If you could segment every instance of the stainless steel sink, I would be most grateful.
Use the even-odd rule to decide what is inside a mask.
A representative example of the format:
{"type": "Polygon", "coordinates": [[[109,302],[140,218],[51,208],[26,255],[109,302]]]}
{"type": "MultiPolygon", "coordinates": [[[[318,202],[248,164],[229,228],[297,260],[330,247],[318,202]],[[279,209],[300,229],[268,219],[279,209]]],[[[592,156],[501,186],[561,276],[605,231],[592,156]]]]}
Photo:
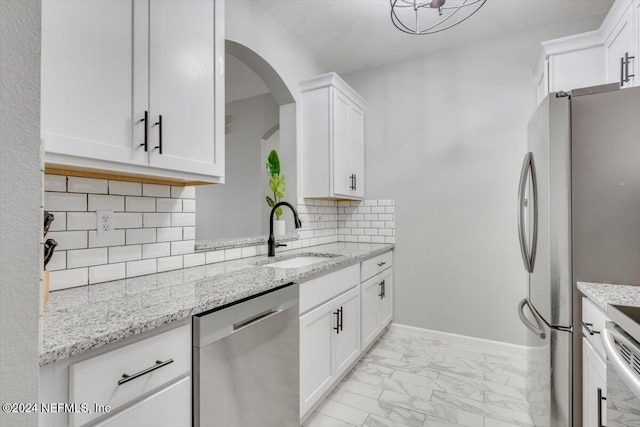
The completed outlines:
{"type": "Polygon", "coordinates": [[[285,260],[262,265],[266,267],[289,268],[299,268],[304,267],[321,262],[326,261],[332,257],[318,256],[297,256],[299,257],[292,258],[285,260]]]}

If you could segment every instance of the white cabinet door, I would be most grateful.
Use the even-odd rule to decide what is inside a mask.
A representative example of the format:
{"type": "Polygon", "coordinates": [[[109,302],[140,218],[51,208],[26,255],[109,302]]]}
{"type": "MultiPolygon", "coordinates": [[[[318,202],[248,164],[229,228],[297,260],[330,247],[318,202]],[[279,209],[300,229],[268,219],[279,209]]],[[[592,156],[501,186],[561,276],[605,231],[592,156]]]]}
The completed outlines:
{"type": "Polygon", "coordinates": [[[606,423],[606,402],[599,397],[606,397],[606,362],[601,359],[586,338],[583,337],[583,427],[600,427],[606,423]]]}
{"type": "Polygon", "coordinates": [[[354,177],[354,187],[351,192],[352,196],[364,198],[364,194],[364,111],[352,104],[349,110],[349,152],[350,164],[354,177]]]}
{"type": "Polygon", "coordinates": [[[96,424],[100,427],[138,427],[142,426],[165,427],[187,427],[191,425],[191,384],[190,377],[186,377],[165,388],[101,423],[96,424]]]}
{"type": "Polygon", "coordinates": [[[377,336],[380,330],[380,323],[378,315],[379,309],[379,304],[381,289],[381,281],[378,277],[374,277],[361,284],[361,326],[362,348],[365,349],[377,336]]]}
{"type": "Polygon", "coordinates": [[[224,176],[224,138],[219,119],[224,118],[224,111],[218,111],[224,99],[223,72],[224,35],[223,30],[224,2],[209,0],[152,0],[150,4],[150,83],[151,142],[149,163],[152,167],[215,176],[224,176]]]}
{"type": "Polygon", "coordinates": [[[47,153],[131,164],[147,164],[147,155],[141,145],[144,141],[144,114],[148,107],[148,2],[133,0],[104,0],[88,1],[66,0],[44,0],[42,5],[41,120],[41,135],[47,153]]]}
{"type": "Polygon", "coordinates": [[[303,416],[309,409],[331,385],[332,381],[332,361],[331,363],[333,329],[337,324],[336,316],[333,314],[334,308],[333,302],[331,301],[300,317],[300,412],[303,416]]]}
{"type": "Polygon", "coordinates": [[[352,108],[351,103],[345,96],[338,91],[334,89],[333,94],[333,192],[338,195],[349,196],[352,194],[352,186],[353,181],[352,176],[354,172],[352,168],[350,138],[349,132],[350,128],[349,116],[352,108]]]}
{"type": "Polygon", "coordinates": [[[357,287],[352,290],[335,299],[334,301],[336,310],[339,310],[340,324],[339,330],[333,336],[333,358],[334,376],[340,376],[358,357],[360,353],[360,289],[357,287]]]}
{"type": "Polygon", "coordinates": [[[637,58],[635,45],[637,36],[634,30],[633,19],[633,8],[630,7],[607,37],[605,44],[608,78],[608,82],[620,82],[623,87],[632,86],[635,84],[636,77],[629,77],[627,82],[627,74],[635,74],[636,64],[636,59],[629,60],[628,71],[625,62],[627,56],[632,56],[637,58]]]}

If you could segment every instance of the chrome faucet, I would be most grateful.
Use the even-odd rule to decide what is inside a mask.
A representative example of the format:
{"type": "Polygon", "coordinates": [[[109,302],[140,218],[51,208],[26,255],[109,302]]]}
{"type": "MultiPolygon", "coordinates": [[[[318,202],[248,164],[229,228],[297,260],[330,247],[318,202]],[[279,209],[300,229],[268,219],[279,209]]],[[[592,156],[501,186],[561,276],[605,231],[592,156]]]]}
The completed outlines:
{"type": "Polygon", "coordinates": [[[273,228],[274,214],[277,208],[281,206],[285,206],[289,207],[292,211],[294,216],[294,223],[296,229],[302,227],[302,223],[299,218],[296,210],[290,203],[286,202],[277,202],[273,207],[270,214],[270,234],[268,240],[268,257],[275,257],[275,248],[278,247],[286,246],[286,244],[282,244],[276,243],[273,232],[273,228]]]}

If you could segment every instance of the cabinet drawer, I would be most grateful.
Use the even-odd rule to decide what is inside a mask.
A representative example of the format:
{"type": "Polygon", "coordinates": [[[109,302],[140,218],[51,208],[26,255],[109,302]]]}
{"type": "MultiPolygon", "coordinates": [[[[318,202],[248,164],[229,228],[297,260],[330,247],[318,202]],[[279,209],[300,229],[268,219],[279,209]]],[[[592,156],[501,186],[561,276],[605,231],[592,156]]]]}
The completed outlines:
{"type": "Polygon", "coordinates": [[[582,313],[582,330],[584,335],[596,351],[601,357],[606,359],[600,336],[600,332],[604,329],[606,321],[609,320],[605,312],[604,312],[591,301],[587,298],[583,296],[582,313]]]}
{"type": "Polygon", "coordinates": [[[312,308],[320,305],[338,295],[359,284],[360,268],[360,264],[356,264],[351,266],[323,276],[301,283],[300,288],[299,305],[301,314],[306,312],[312,308]]]}
{"type": "MultiPolygon", "coordinates": [[[[178,328],[74,364],[69,367],[69,402],[104,405],[109,405],[111,409],[115,409],[132,400],[145,394],[190,371],[191,363],[191,325],[186,325],[178,328]],[[119,385],[124,374],[133,376],[155,366],[157,361],[165,362],[170,360],[174,361],[119,385]]],[[[101,413],[70,413],[70,427],[82,425],[98,417],[101,413]]]]}
{"type": "Polygon", "coordinates": [[[385,270],[393,265],[393,251],[390,251],[380,255],[362,262],[361,265],[361,282],[363,282],[377,274],[385,270]]]}

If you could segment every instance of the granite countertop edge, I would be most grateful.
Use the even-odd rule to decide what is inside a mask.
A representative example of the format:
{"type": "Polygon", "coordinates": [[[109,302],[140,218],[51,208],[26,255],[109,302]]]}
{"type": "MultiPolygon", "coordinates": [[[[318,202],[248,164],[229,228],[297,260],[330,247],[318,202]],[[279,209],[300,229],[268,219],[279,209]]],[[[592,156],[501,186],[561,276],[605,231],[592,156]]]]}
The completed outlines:
{"type": "Polygon", "coordinates": [[[619,305],[640,306],[640,286],[584,282],[577,282],[577,286],[578,290],[601,309],[607,313],[609,304],[619,305]]]}
{"type": "MultiPolygon", "coordinates": [[[[183,280],[177,279],[175,285],[179,285],[188,291],[205,289],[211,295],[201,300],[194,295],[192,300],[185,299],[181,304],[173,300],[167,303],[177,305],[164,310],[157,314],[153,313],[140,319],[135,318],[129,322],[126,317],[120,320],[120,325],[110,324],[111,316],[106,312],[102,331],[82,330],[82,323],[90,324],[92,320],[91,308],[94,304],[99,311],[104,310],[104,304],[97,303],[88,303],[88,308],[77,306],[80,315],[73,309],[62,309],[53,313],[48,317],[63,324],[62,328],[43,326],[43,345],[39,355],[40,366],[81,354],[87,351],[151,330],[290,283],[301,283],[366,260],[394,249],[394,244],[361,244],[333,243],[289,251],[280,254],[274,259],[269,259],[264,255],[168,272],[111,282],[100,285],[127,287],[129,283],[120,284],[124,282],[144,279],[148,282],[153,282],[155,278],[167,273],[182,274],[183,280]],[[263,266],[265,264],[294,257],[302,254],[307,255],[319,254],[332,256],[325,261],[305,267],[292,269],[283,269],[263,266]],[[232,271],[205,276],[205,268],[224,270],[227,265],[236,265],[232,271]],[[222,292],[226,288],[235,287],[235,282],[243,284],[240,287],[222,292]],[[73,328],[79,324],[79,333],[73,328]]],[[[155,288],[132,295],[124,295],[128,298],[152,299],[161,292],[171,288],[174,284],[169,283],[160,288],[155,288]]],[[[75,288],[63,291],[58,291],[60,296],[67,291],[83,294],[84,299],[84,289],[75,288]]],[[[88,291],[97,285],[82,286],[88,291]]]]}

